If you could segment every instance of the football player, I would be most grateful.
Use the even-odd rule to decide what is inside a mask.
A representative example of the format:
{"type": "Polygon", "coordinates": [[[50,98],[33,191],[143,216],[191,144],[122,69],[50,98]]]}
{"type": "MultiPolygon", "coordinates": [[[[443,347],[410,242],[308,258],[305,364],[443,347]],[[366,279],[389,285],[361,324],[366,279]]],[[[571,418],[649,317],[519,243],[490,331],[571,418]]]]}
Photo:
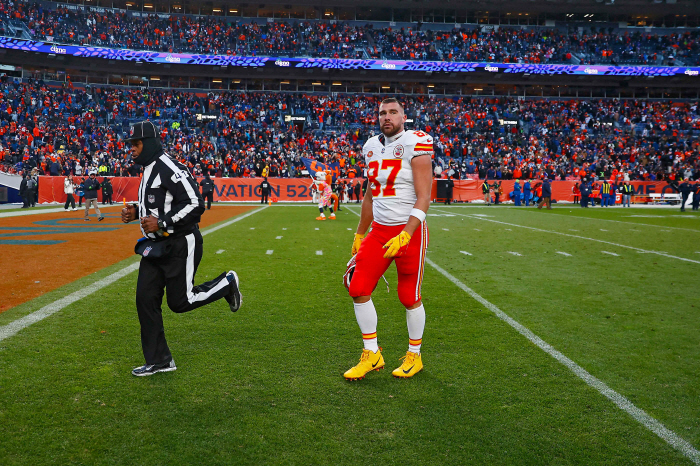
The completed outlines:
{"type": "Polygon", "coordinates": [[[381,369],[385,364],[377,340],[377,315],[371,296],[380,278],[393,261],[396,265],[398,276],[398,293],[401,303],[405,306],[409,340],[408,350],[401,365],[391,373],[396,377],[411,377],[422,369],[421,345],[425,322],[425,312],[421,297],[421,289],[428,238],[426,213],[429,208],[432,178],[433,137],[423,132],[403,129],[406,118],[402,105],[393,97],[382,101],[379,107],[380,134],[368,140],[363,148],[369,185],[362,204],[361,216],[352,247],[352,254],[356,256],[348,286],[349,294],[353,299],[356,318],[363,336],[364,348],[358,364],[345,372],[344,377],[350,380],[362,379],[369,371],[381,369]]]}

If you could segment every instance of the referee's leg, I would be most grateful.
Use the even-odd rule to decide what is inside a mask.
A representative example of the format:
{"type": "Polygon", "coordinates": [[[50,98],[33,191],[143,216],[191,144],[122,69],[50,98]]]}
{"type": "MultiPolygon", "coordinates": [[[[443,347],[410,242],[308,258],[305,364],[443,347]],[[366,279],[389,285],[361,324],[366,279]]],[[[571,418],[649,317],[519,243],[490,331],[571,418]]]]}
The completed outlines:
{"type": "Polygon", "coordinates": [[[222,298],[230,293],[230,284],[226,271],[214,279],[197,286],[194,285],[194,278],[203,253],[203,240],[199,229],[183,237],[173,238],[173,247],[169,259],[160,264],[162,270],[165,275],[168,305],[173,312],[180,313],[187,312],[222,298]]]}
{"type": "Polygon", "coordinates": [[[157,364],[169,362],[172,358],[170,351],[165,338],[161,306],[166,283],[165,276],[156,262],[142,257],[140,264],[136,294],[136,304],[141,330],[141,342],[146,364],[157,364]]]}

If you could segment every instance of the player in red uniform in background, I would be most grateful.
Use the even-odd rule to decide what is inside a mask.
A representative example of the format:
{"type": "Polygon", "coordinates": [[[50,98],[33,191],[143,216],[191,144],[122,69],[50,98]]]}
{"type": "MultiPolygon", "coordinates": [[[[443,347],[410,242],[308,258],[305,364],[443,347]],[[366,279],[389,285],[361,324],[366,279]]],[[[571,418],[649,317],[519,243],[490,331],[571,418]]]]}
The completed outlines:
{"type": "Polygon", "coordinates": [[[378,281],[393,261],[398,270],[398,293],[401,303],[405,306],[410,346],[401,366],[391,373],[397,377],[411,377],[424,368],[420,351],[425,323],[425,312],[421,298],[421,287],[429,232],[424,218],[429,207],[432,178],[433,137],[420,131],[405,131],[404,124],[406,117],[402,105],[394,98],[383,100],[379,108],[379,121],[381,134],[368,140],[362,151],[368,168],[369,185],[362,204],[361,216],[352,248],[355,267],[353,273],[349,267],[345,278],[349,293],[353,299],[356,318],[363,336],[364,348],[358,364],[344,373],[344,377],[349,380],[362,379],[369,371],[381,369],[385,364],[377,342],[377,315],[371,297],[378,281]],[[364,237],[371,225],[371,231],[364,237]]]}

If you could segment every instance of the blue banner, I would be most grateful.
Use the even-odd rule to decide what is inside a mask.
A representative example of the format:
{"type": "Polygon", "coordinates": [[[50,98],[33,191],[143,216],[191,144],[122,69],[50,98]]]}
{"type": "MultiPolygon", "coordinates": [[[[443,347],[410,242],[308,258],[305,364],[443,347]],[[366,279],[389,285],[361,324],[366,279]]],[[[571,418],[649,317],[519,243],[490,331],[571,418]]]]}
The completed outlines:
{"type": "Polygon", "coordinates": [[[334,162],[329,164],[322,163],[317,161],[302,157],[301,159],[305,165],[311,176],[314,178],[317,171],[323,171],[332,175],[332,181],[335,182],[337,177],[340,175],[340,166],[338,162],[334,162]]]}
{"type": "Polygon", "coordinates": [[[366,70],[440,72],[454,72],[458,73],[483,72],[496,74],[511,73],[525,73],[543,75],[618,76],[690,76],[700,78],[700,67],[586,65],[468,62],[414,61],[370,59],[294,58],[250,57],[142,51],[101,47],[68,45],[47,42],[26,40],[0,36],[0,49],[8,49],[87,58],[97,58],[135,62],[187,65],[229,66],[236,67],[260,67],[279,70],[285,68],[366,70]]]}

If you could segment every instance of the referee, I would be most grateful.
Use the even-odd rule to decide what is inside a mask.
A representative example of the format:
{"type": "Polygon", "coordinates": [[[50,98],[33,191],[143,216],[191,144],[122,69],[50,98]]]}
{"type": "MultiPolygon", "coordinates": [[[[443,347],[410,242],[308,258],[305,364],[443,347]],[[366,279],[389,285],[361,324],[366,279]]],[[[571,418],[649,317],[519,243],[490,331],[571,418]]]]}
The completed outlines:
{"type": "Polygon", "coordinates": [[[203,253],[203,239],[198,227],[204,204],[195,180],[184,166],[164,152],[155,125],[148,120],[131,125],[129,137],[125,140],[130,142],[133,161],[144,169],[139,189],[138,204],[126,205],[122,211],[122,221],[126,223],[140,218],[142,236],[135,249],[142,257],[140,264],[136,294],[136,304],[141,330],[141,342],[146,364],[131,371],[136,377],[177,370],[165,338],[161,307],[164,290],[167,290],[167,302],[171,310],[177,313],[187,312],[222,298],[227,299],[231,311],[236,312],[240,308],[242,297],[240,293],[238,275],[233,271],[225,272],[209,282],[194,286],[194,278],[203,253]]]}

